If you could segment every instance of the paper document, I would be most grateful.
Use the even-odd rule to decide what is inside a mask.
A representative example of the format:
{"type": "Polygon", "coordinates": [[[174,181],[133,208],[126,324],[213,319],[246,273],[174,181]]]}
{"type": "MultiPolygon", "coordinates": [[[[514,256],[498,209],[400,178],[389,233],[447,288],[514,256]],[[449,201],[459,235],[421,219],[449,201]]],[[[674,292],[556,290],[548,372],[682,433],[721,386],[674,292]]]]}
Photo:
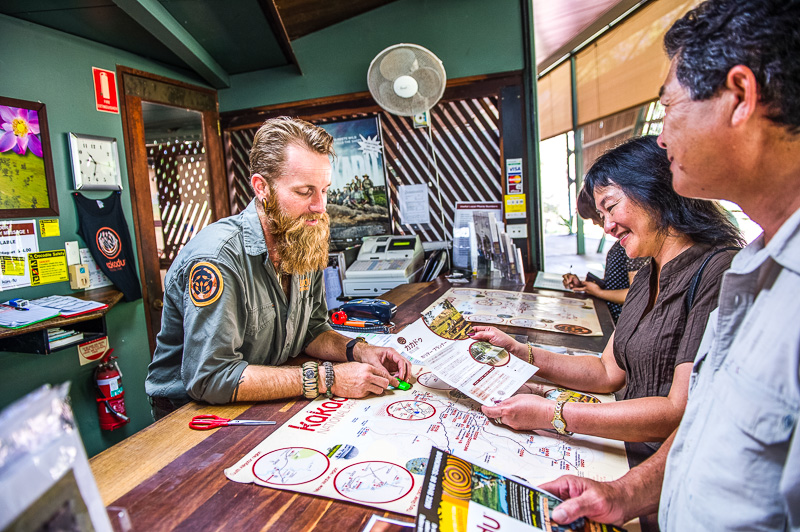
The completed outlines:
{"type": "Polygon", "coordinates": [[[563,501],[553,495],[521,481],[517,475],[513,478],[486,468],[484,463],[475,463],[434,447],[428,459],[416,524],[417,532],[440,530],[504,530],[550,532],[625,532],[619,527],[592,522],[582,517],[569,524],[559,525],[551,521],[550,516],[554,508],[563,501]]]}
{"type": "Polygon", "coordinates": [[[25,310],[18,310],[10,306],[6,303],[0,304],[0,327],[11,328],[18,328],[33,324],[59,315],[59,311],[55,309],[43,307],[33,304],[29,304],[25,310]]]}
{"type": "Polygon", "coordinates": [[[389,344],[413,363],[426,366],[441,380],[482,404],[491,406],[513,395],[538,369],[512,355],[504,349],[492,345],[487,342],[472,340],[466,333],[471,331],[471,326],[449,302],[443,301],[395,336],[394,345],[389,344]]]}
{"type": "Polygon", "coordinates": [[[563,284],[563,276],[555,273],[550,273],[539,271],[532,287],[542,289],[564,291],[569,292],[573,292],[573,289],[565,288],[563,284]]]}
{"type": "Polygon", "coordinates": [[[60,296],[54,295],[30,301],[39,306],[58,310],[61,316],[69,317],[87,313],[108,308],[106,304],[94,301],[89,301],[70,296],[60,296]]]}

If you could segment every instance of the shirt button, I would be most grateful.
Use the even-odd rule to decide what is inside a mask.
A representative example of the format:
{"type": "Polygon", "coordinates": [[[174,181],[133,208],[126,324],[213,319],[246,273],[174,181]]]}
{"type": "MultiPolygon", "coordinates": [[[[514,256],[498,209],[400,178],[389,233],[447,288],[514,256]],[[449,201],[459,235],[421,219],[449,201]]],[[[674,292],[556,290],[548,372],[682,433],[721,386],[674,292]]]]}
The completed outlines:
{"type": "Polygon", "coordinates": [[[739,295],[737,293],[734,298],[734,303],[737,305],[739,305],[741,299],[739,295]]]}

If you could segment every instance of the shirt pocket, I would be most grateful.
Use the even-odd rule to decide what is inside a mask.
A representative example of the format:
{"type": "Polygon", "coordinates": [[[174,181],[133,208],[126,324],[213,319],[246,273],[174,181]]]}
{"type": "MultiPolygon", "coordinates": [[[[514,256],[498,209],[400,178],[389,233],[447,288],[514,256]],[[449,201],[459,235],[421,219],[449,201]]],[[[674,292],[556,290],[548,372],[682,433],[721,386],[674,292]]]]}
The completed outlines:
{"type": "Polygon", "coordinates": [[[266,327],[270,327],[270,324],[274,322],[276,314],[274,304],[268,302],[267,304],[253,308],[248,308],[248,315],[246,321],[246,325],[245,334],[248,336],[253,336],[266,327]]]}
{"type": "Polygon", "coordinates": [[[796,425],[797,408],[788,404],[774,388],[751,377],[736,372],[729,366],[722,368],[718,377],[724,381],[718,400],[722,414],[719,418],[710,420],[704,437],[715,439],[718,446],[717,462],[724,465],[735,478],[747,480],[741,488],[748,493],[755,504],[766,508],[776,503],[773,499],[778,490],[787,447],[796,425]]]}

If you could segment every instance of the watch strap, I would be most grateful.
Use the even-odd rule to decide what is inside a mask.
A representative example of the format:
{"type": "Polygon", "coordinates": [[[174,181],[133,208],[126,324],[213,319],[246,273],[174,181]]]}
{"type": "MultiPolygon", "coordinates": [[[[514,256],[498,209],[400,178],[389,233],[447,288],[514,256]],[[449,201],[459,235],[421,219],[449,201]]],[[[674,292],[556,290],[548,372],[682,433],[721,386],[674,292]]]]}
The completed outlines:
{"type": "Polygon", "coordinates": [[[553,426],[559,434],[570,436],[574,433],[566,430],[567,426],[566,422],[562,414],[564,404],[568,403],[569,394],[567,392],[561,394],[557,399],[552,422],[553,426]]]}
{"type": "Polygon", "coordinates": [[[319,371],[317,362],[309,361],[311,362],[306,362],[301,365],[303,396],[309,399],[313,399],[319,396],[319,388],[318,383],[319,371]]]}
{"type": "Polygon", "coordinates": [[[349,341],[346,345],[346,358],[348,362],[353,362],[355,361],[353,353],[354,348],[357,343],[367,343],[365,338],[359,336],[354,339],[349,341]]]}

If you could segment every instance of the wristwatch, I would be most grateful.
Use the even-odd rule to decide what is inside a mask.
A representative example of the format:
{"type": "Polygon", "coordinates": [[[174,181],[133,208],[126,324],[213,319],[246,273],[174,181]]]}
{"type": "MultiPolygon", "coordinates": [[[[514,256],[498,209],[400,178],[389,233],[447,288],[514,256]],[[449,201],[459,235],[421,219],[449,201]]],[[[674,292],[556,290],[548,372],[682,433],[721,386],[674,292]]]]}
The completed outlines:
{"type": "Polygon", "coordinates": [[[573,433],[566,430],[567,425],[562,415],[563,406],[567,402],[568,394],[562,394],[558,399],[555,406],[554,415],[551,423],[558,433],[569,436],[573,435],[573,433]]]}
{"type": "Polygon", "coordinates": [[[354,362],[353,350],[355,345],[358,343],[367,343],[365,338],[359,336],[354,339],[350,341],[346,344],[346,357],[348,362],[354,362]]]}
{"type": "Polygon", "coordinates": [[[307,399],[313,399],[319,396],[318,381],[319,370],[318,369],[318,363],[310,361],[302,364],[301,366],[302,380],[303,394],[307,399]]]}

